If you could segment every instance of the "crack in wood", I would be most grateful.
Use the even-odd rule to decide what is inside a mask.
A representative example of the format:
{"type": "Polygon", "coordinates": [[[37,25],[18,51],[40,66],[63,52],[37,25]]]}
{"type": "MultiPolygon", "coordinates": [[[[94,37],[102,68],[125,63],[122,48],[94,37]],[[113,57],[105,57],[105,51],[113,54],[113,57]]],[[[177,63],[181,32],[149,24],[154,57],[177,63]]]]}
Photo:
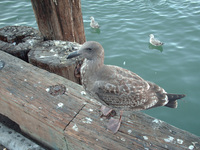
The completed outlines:
{"type": "Polygon", "coordinates": [[[81,111],[82,109],[83,111],[83,109],[86,105],[85,103],[81,108],[74,116],[65,127],[63,130],[64,132],[69,125],[76,117],[81,111]]]}
{"type": "Polygon", "coordinates": [[[65,136],[64,138],[64,142],[65,140],[67,150],[69,150],[69,144],[65,136]]]}

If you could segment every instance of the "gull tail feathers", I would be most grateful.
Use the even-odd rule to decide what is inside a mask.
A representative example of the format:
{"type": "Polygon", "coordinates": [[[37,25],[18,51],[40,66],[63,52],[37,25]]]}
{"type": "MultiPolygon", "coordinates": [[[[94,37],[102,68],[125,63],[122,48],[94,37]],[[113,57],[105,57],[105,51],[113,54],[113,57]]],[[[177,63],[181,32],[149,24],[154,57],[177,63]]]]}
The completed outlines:
{"type": "Polygon", "coordinates": [[[178,102],[177,104],[177,100],[182,98],[186,96],[187,95],[181,94],[167,94],[169,102],[164,106],[166,106],[172,108],[177,108],[178,102]]]}

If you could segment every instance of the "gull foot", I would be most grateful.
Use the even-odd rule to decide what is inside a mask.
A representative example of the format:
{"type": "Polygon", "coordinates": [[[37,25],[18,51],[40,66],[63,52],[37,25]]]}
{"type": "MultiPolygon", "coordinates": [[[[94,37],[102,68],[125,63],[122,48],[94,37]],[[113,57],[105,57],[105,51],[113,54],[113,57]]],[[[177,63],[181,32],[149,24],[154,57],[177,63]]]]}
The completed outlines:
{"type": "Polygon", "coordinates": [[[112,118],[110,119],[107,125],[108,130],[113,131],[111,132],[115,133],[119,130],[121,123],[121,116],[120,114],[120,119],[116,119],[112,118]]]}
{"type": "Polygon", "coordinates": [[[112,117],[116,116],[116,111],[110,108],[103,105],[101,106],[101,110],[102,114],[101,117],[107,117],[105,118],[110,119],[112,117]]]}

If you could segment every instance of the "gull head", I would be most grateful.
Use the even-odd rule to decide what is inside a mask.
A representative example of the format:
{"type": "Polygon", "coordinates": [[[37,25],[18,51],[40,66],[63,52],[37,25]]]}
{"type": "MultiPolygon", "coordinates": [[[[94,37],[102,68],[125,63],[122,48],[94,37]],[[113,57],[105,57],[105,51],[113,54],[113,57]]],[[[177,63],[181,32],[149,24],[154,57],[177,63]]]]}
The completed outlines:
{"type": "Polygon", "coordinates": [[[92,16],[89,18],[93,21],[94,21],[94,17],[92,16]]]}
{"type": "Polygon", "coordinates": [[[94,60],[99,58],[103,58],[104,56],[104,50],[100,43],[93,41],[88,41],[84,43],[78,51],[72,52],[72,53],[68,55],[67,59],[68,59],[79,56],[80,54],[80,56],[89,60],[94,60]]]}
{"type": "Polygon", "coordinates": [[[154,35],[152,34],[149,35],[150,38],[154,38],[154,35]]]}

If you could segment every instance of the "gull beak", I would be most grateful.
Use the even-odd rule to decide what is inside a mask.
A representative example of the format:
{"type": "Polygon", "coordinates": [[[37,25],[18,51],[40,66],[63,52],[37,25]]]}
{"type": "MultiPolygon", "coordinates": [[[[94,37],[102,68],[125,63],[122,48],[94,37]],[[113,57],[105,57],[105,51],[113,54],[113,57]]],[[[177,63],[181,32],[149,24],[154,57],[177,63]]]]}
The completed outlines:
{"type": "Polygon", "coordinates": [[[79,51],[77,51],[70,53],[67,57],[67,59],[72,59],[70,58],[76,57],[80,55],[81,54],[77,52],[79,51]]]}

